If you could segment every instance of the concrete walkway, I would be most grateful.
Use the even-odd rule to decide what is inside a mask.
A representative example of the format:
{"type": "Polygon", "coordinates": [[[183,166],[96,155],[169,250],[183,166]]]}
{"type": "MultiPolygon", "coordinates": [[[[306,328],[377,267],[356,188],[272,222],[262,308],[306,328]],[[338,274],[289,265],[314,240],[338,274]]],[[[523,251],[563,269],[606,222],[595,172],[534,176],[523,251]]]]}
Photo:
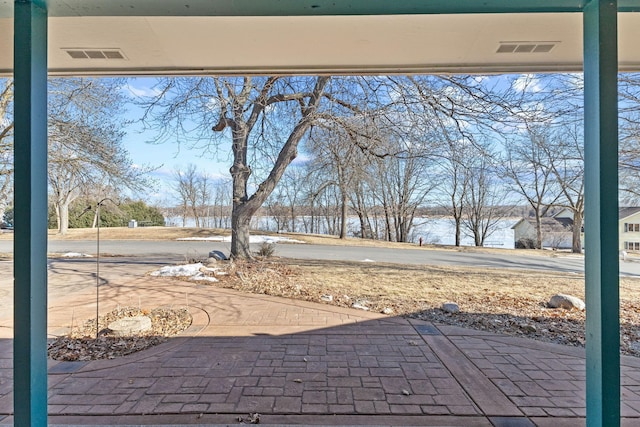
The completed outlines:
{"type": "MultiPolygon", "coordinates": [[[[335,425],[494,426],[584,426],[584,350],[539,342],[326,305],[259,295],[250,295],[215,287],[141,275],[154,266],[116,263],[103,266],[104,275],[100,290],[103,312],[120,305],[156,306],[160,305],[189,306],[195,321],[186,333],[152,349],[118,359],[87,362],[49,362],[49,423],[69,425],[178,425],[195,424],[238,425],[249,420],[249,414],[260,413],[260,424],[335,425]]],[[[64,333],[73,320],[95,316],[95,277],[90,263],[64,261],[52,263],[49,325],[52,335],[64,333]]],[[[0,293],[0,425],[13,422],[11,314],[6,311],[9,294],[2,279],[0,293]]],[[[623,357],[622,404],[623,425],[640,426],[640,359],[623,357]]]]}

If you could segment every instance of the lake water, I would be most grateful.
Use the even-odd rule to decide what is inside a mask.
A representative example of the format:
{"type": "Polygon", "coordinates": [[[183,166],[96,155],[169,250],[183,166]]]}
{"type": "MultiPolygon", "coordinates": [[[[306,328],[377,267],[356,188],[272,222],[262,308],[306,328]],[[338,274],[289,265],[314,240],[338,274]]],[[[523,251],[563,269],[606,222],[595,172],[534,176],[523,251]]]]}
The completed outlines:
{"type": "MultiPolygon", "coordinates": [[[[414,225],[408,240],[417,244],[421,236],[424,244],[455,245],[455,226],[452,217],[419,217],[414,219],[414,225]]],[[[515,245],[513,226],[522,218],[507,218],[497,221],[490,234],[485,240],[485,247],[492,247],[510,249],[514,249],[515,245]]],[[[278,223],[271,217],[255,217],[252,223],[252,229],[276,232],[278,223]]],[[[461,246],[474,246],[473,235],[463,225],[462,229],[461,246]]],[[[178,217],[165,218],[165,225],[170,226],[182,226],[182,218],[178,217]]],[[[357,217],[349,217],[348,230],[359,230],[359,223],[357,217]]],[[[309,218],[299,217],[297,221],[296,231],[304,233],[304,220],[308,223],[309,218]]],[[[205,218],[202,223],[207,227],[214,227],[215,222],[210,218],[205,218]]],[[[195,227],[195,222],[192,218],[188,218],[185,227],[195,227]]],[[[230,227],[230,218],[225,218],[224,224],[226,229],[230,227]]],[[[327,226],[320,228],[326,232],[327,226]]]]}

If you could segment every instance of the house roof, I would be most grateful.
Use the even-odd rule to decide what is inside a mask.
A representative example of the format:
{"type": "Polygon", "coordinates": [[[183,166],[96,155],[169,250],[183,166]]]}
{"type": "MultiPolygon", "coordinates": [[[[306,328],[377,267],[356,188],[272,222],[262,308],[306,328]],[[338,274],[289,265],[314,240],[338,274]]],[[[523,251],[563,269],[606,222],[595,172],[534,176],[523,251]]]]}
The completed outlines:
{"type": "MultiPolygon", "coordinates": [[[[279,1],[227,0],[47,0],[49,15],[49,70],[53,75],[105,75],[204,74],[393,73],[472,73],[554,71],[581,71],[583,54],[582,35],[582,0],[525,0],[514,2],[495,0],[455,2],[366,0],[283,0],[279,1]]],[[[640,38],[640,13],[620,13],[619,18],[619,64],[621,70],[640,70],[640,51],[634,42],[640,38]]],[[[0,75],[10,75],[12,68],[13,0],[0,0],[0,75]]],[[[619,1],[619,10],[640,10],[640,0],[619,1]]]]}
{"type": "Polygon", "coordinates": [[[621,220],[640,212],[640,207],[620,207],[619,210],[619,220],[621,220]]]}
{"type": "MultiPolygon", "coordinates": [[[[573,224],[573,219],[565,217],[560,218],[552,217],[541,217],[541,229],[543,233],[559,232],[569,230],[573,224]]],[[[526,217],[521,220],[511,228],[514,229],[523,222],[529,223],[532,227],[536,228],[536,221],[534,217],[526,217]]]]}
{"type": "MultiPolygon", "coordinates": [[[[573,219],[568,217],[559,217],[556,216],[552,217],[545,217],[541,218],[543,231],[545,230],[545,227],[555,227],[559,224],[564,227],[571,227],[573,224],[573,219]]],[[[622,220],[640,212],[640,207],[619,207],[619,220],[622,220]]],[[[535,227],[536,223],[534,217],[525,217],[517,223],[511,228],[517,227],[521,222],[525,221],[535,227]]]]}

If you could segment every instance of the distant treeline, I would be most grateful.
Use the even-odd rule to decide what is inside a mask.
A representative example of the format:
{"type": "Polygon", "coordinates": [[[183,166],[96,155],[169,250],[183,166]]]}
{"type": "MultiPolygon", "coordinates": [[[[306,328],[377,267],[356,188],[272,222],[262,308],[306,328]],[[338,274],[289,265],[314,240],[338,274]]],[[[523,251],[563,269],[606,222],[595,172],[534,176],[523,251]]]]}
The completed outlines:
{"type": "MultiPolygon", "coordinates": [[[[140,201],[127,200],[119,203],[109,201],[103,202],[100,207],[100,227],[120,227],[127,226],[131,220],[136,220],[139,225],[152,226],[164,226],[164,217],[161,211],[157,207],[149,206],[144,202],[140,201]]],[[[97,219],[96,200],[81,199],[77,199],[70,205],[69,212],[69,228],[90,228],[97,226],[97,219]]],[[[48,225],[50,229],[55,229],[58,227],[54,207],[50,205],[48,225]]]]}

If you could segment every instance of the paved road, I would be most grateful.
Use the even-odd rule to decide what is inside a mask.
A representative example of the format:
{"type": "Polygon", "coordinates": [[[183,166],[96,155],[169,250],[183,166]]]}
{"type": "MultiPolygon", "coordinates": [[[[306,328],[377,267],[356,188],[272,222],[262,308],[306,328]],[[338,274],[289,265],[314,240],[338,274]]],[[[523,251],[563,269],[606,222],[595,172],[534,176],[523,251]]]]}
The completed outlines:
{"type": "MultiPolygon", "coordinates": [[[[547,270],[563,272],[582,273],[584,264],[582,256],[561,256],[556,258],[537,256],[529,256],[505,253],[484,253],[437,250],[377,248],[373,247],[351,247],[320,245],[278,244],[276,254],[284,257],[308,259],[328,259],[434,265],[459,265],[463,266],[547,270]]],[[[106,240],[100,242],[100,254],[107,254],[129,256],[143,256],[168,262],[176,262],[205,257],[211,249],[229,253],[229,243],[198,241],[156,241],[106,240]]],[[[96,241],[70,241],[51,240],[49,244],[49,252],[61,253],[76,252],[91,254],[96,254],[96,241]]],[[[640,277],[640,262],[621,263],[622,274],[640,277]]],[[[0,241],[0,252],[12,252],[12,241],[0,241]]]]}
{"type": "MultiPolygon", "coordinates": [[[[307,259],[329,259],[353,261],[376,262],[434,265],[453,265],[478,267],[527,269],[577,273],[582,273],[584,268],[584,257],[577,255],[571,255],[552,257],[521,255],[515,252],[494,253],[462,252],[439,250],[379,248],[373,247],[348,247],[342,246],[287,244],[281,243],[277,245],[276,254],[283,257],[307,259]]],[[[210,250],[219,250],[229,254],[229,243],[198,241],[159,241],[105,240],[100,242],[100,252],[104,255],[141,256],[156,261],[175,262],[186,261],[190,259],[206,257],[210,250]]],[[[91,254],[96,254],[96,241],[69,241],[51,240],[49,244],[49,253],[77,252],[91,254]]],[[[621,262],[620,266],[622,275],[640,277],[640,262],[621,262]]],[[[12,241],[0,241],[0,252],[12,252],[12,241]]]]}

